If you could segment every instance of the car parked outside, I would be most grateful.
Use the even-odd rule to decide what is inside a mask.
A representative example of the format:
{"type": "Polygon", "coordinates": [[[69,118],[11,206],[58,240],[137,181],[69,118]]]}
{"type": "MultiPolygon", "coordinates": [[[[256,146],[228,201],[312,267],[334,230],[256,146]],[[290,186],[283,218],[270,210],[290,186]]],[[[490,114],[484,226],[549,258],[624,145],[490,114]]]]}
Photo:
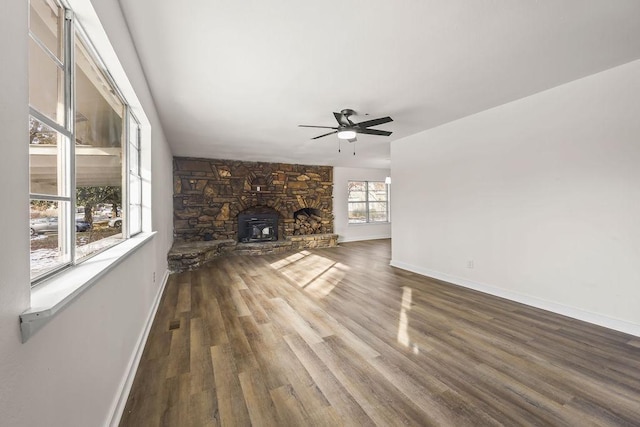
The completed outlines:
{"type": "Polygon", "coordinates": [[[115,217],[117,218],[113,218],[108,221],[108,226],[112,228],[121,228],[122,226],[122,218],[120,217],[115,217]]]}
{"type": "Polygon", "coordinates": [[[43,233],[48,232],[58,232],[58,217],[46,217],[44,218],[40,218],[34,219],[30,221],[30,233],[32,236],[43,233]]]}
{"type": "Polygon", "coordinates": [[[82,219],[76,219],[76,231],[79,232],[85,232],[90,230],[92,225],[88,222],[82,219]]]}
{"type": "MultiPolygon", "coordinates": [[[[43,218],[32,219],[30,222],[30,232],[31,236],[36,236],[34,235],[50,232],[58,232],[58,217],[47,217],[43,218]]],[[[76,232],[85,232],[91,229],[91,224],[84,220],[80,219],[76,219],[76,232]]]]}

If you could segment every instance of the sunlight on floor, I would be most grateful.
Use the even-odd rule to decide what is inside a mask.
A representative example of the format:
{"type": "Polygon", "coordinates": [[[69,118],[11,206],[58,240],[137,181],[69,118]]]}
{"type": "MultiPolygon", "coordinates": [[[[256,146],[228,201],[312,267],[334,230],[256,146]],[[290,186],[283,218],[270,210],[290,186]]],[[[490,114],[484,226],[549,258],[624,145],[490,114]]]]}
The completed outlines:
{"type": "Polygon", "coordinates": [[[334,288],[345,276],[350,267],[335,261],[312,253],[308,251],[302,251],[270,264],[271,267],[277,270],[299,286],[314,295],[321,298],[329,295],[334,288]]]}
{"type": "Polygon", "coordinates": [[[309,251],[300,251],[278,261],[270,264],[272,268],[278,270],[303,258],[311,254],[309,251]]]}
{"type": "Polygon", "coordinates": [[[409,336],[408,328],[409,318],[409,311],[411,310],[412,298],[412,289],[405,286],[403,290],[399,320],[397,342],[407,347],[411,347],[414,354],[418,354],[419,350],[418,346],[414,344],[412,346],[409,336]]]}

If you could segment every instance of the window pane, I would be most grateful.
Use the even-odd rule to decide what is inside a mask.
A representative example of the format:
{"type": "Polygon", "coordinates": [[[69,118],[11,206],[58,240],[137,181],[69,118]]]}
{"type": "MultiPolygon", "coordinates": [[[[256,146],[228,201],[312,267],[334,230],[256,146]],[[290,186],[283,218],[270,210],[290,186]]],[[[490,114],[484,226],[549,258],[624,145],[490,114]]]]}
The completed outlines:
{"type": "Polygon", "coordinates": [[[139,205],[142,203],[141,196],[141,180],[138,176],[130,175],[129,179],[130,183],[129,194],[129,201],[131,205],[139,205]]]}
{"type": "Polygon", "coordinates": [[[97,64],[90,56],[82,41],[76,36],[76,76],[76,144],[110,148],[114,147],[122,147],[124,105],[115,93],[114,89],[100,70],[97,64]]]}
{"type": "Polygon", "coordinates": [[[29,102],[32,107],[61,125],[64,125],[64,106],[63,73],[56,63],[30,38],[29,45],[29,102]]]}
{"type": "Polygon", "coordinates": [[[369,222],[388,222],[387,213],[387,202],[373,202],[369,204],[369,222]]]}
{"type": "Polygon", "coordinates": [[[362,201],[366,201],[366,182],[350,181],[348,184],[348,202],[362,201]]]}
{"type": "Polygon", "coordinates": [[[129,179],[129,209],[128,224],[130,236],[141,232],[142,220],[142,181],[140,177],[139,136],[139,126],[132,114],[129,114],[129,168],[130,172],[129,179]]]}
{"type": "Polygon", "coordinates": [[[366,203],[362,202],[356,203],[348,203],[348,213],[349,223],[362,223],[367,222],[366,213],[366,203]]]}
{"type": "Polygon", "coordinates": [[[369,197],[369,201],[387,201],[387,190],[385,182],[369,182],[368,185],[369,197]]]}
{"type": "Polygon", "coordinates": [[[129,143],[133,145],[134,147],[139,148],[138,133],[138,123],[137,123],[132,115],[129,115],[129,143]]]}
{"type": "Polygon", "coordinates": [[[53,1],[49,0],[30,0],[29,26],[30,30],[58,59],[62,60],[61,50],[62,18],[61,8],[53,1]]]}
{"type": "Polygon", "coordinates": [[[132,145],[129,145],[129,152],[130,156],[129,163],[129,167],[130,173],[134,174],[135,175],[140,175],[139,160],[139,153],[137,148],[132,145]]]}
{"type": "Polygon", "coordinates": [[[30,116],[29,125],[29,138],[30,192],[33,194],[39,194],[68,196],[66,186],[64,185],[65,179],[64,175],[65,149],[68,143],[68,138],[57,132],[48,126],[30,116]]]}
{"type": "Polygon", "coordinates": [[[110,246],[122,241],[122,235],[120,227],[116,224],[112,224],[110,220],[101,218],[95,209],[90,218],[96,218],[92,223],[87,220],[85,215],[76,218],[76,259],[80,260],[110,246]]]}
{"type": "Polygon", "coordinates": [[[80,39],[76,36],[76,83],[76,112],[75,116],[76,130],[76,192],[77,206],[84,206],[84,220],[92,226],[91,236],[77,243],[76,257],[80,259],[114,244],[122,239],[122,234],[114,219],[102,219],[100,208],[105,205],[111,205],[112,210],[119,210],[123,205],[122,176],[123,152],[122,146],[124,123],[124,105],[115,94],[114,90],[97,65],[80,39]]]}
{"type": "Polygon", "coordinates": [[[65,218],[69,218],[69,203],[41,200],[32,200],[30,204],[30,237],[31,279],[37,278],[70,262],[69,250],[65,242],[65,218]]]}
{"type": "Polygon", "coordinates": [[[129,216],[129,220],[130,234],[133,235],[141,231],[141,205],[130,205],[129,216]]]}

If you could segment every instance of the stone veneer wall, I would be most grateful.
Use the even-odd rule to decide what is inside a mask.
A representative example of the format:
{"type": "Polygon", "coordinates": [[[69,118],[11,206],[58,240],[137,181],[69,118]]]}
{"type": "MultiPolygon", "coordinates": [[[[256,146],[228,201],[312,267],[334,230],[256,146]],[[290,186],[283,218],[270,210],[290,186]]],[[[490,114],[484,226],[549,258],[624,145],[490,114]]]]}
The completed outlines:
{"type": "Polygon", "coordinates": [[[294,235],[294,212],[304,208],[316,209],[322,212],[321,233],[333,234],[333,208],[332,204],[333,176],[333,167],[326,166],[295,165],[291,164],[174,157],[174,237],[178,241],[223,240],[228,239],[237,240],[237,215],[243,211],[267,208],[272,209],[280,215],[279,224],[279,239],[294,235]]]}

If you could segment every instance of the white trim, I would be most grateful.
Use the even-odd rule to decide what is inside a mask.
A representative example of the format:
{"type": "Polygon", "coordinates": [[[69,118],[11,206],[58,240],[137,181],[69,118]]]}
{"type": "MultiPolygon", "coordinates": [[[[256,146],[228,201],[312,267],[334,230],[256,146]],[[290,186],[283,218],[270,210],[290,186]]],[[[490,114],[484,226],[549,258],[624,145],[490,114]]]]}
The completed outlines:
{"type": "Polygon", "coordinates": [[[114,268],[148,241],[152,239],[156,232],[141,233],[114,246],[77,265],[68,268],[55,275],[31,289],[31,307],[20,315],[20,326],[23,344],[58,313],[106,274],[114,268]]]}
{"type": "Polygon", "coordinates": [[[391,260],[390,265],[396,267],[453,284],[503,298],[537,308],[545,310],[628,334],[640,337],[640,325],[622,320],[613,318],[600,314],[531,296],[458,277],[401,262],[391,260]]]}
{"type": "Polygon", "coordinates": [[[388,234],[384,234],[380,235],[373,235],[361,236],[343,237],[339,236],[338,241],[338,243],[343,243],[359,241],[373,240],[386,239],[390,239],[392,235],[388,234]]]}
{"type": "Polygon", "coordinates": [[[385,225],[390,226],[392,222],[388,221],[384,222],[377,221],[379,222],[347,222],[347,226],[350,227],[375,226],[378,225],[385,225]]]}
{"type": "Polygon", "coordinates": [[[119,388],[119,392],[111,406],[110,411],[110,419],[109,426],[119,426],[128,398],[143,352],[147,340],[165,288],[170,272],[166,269],[161,284],[155,297],[155,299],[146,321],[145,326],[137,342],[133,353],[127,367],[126,374],[123,378],[119,388]]]}

